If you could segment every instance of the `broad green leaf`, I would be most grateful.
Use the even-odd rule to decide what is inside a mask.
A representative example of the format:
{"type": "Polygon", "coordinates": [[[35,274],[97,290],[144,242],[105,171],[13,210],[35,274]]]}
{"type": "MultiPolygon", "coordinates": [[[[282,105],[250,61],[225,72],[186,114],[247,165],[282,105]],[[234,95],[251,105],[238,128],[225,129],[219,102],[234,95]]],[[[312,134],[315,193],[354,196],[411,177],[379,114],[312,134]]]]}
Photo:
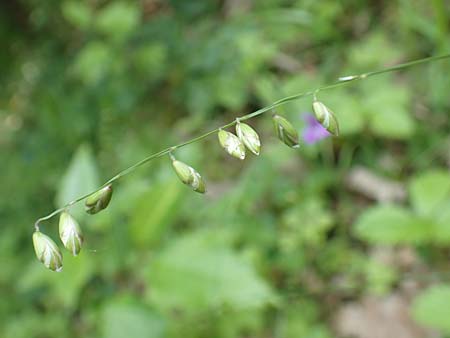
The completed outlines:
{"type": "Polygon", "coordinates": [[[420,214],[425,215],[431,215],[433,212],[440,213],[442,208],[448,207],[448,203],[450,199],[450,172],[441,170],[433,170],[419,175],[413,178],[409,185],[410,197],[413,208],[420,214]]]}
{"type": "Polygon", "coordinates": [[[174,175],[171,179],[162,181],[151,187],[135,202],[135,208],[133,208],[130,226],[131,237],[135,243],[141,246],[147,246],[155,243],[160,239],[166,228],[179,214],[177,212],[178,204],[186,191],[184,187],[174,175]]]}
{"type": "MultiPolygon", "coordinates": [[[[77,150],[71,161],[67,170],[61,181],[56,198],[56,205],[60,207],[77,198],[93,191],[99,186],[99,181],[97,168],[95,159],[89,146],[87,145],[81,145],[77,150]]],[[[76,218],[82,217],[84,215],[83,206],[81,203],[71,208],[71,214],[76,218]]]]}
{"type": "Polygon", "coordinates": [[[450,290],[450,285],[437,285],[427,289],[414,300],[412,307],[412,314],[416,321],[423,325],[436,329],[441,330],[446,333],[450,334],[450,290]]]}
{"type": "Polygon", "coordinates": [[[95,268],[93,257],[82,249],[81,254],[75,257],[71,255],[66,251],[63,251],[64,258],[63,263],[63,271],[55,273],[46,269],[36,260],[31,263],[23,276],[17,286],[18,289],[23,292],[28,292],[36,288],[45,286],[50,287],[52,295],[52,299],[56,299],[60,304],[71,309],[75,309],[79,298],[84,287],[94,272],[95,268]]]}
{"type": "Polygon", "coordinates": [[[102,322],[103,338],[122,338],[126,337],[147,338],[153,338],[166,337],[165,332],[165,323],[162,317],[150,309],[142,305],[131,302],[117,301],[106,305],[103,310],[103,320],[102,322]]]}
{"type": "Polygon", "coordinates": [[[376,135],[383,137],[397,139],[406,139],[411,136],[415,128],[415,122],[410,113],[409,107],[411,94],[405,87],[394,85],[391,78],[387,77],[388,78],[376,79],[360,85],[363,91],[362,98],[363,106],[368,117],[368,121],[371,129],[376,135]]]}
{"type": "Polygon", "coordinates": [[[72,308],[75,308],[83,289],[96,270],[94,259],[89,252],[86,252],[86,248],[83,249],[79,255],[75,257],[69,254],[65,250],[64,255],[63,271],[56,276],[46,274],[55,293],[60,299],[63,304],[72,308]]]}
{"type": "Polygon", "coordinates": [[[228,305],[235,309],[247,309],[260,307],[274,300],[274,295],[269,287],[255,272],[249,264],[225,246],[217,245],[217,241],[212,240],[201,231],[188,236],[175,240],[152,261],[148,275],[149,282],[152,286],[151,290],[148,295],[151,301],[162,309],[180,308],[186,311],[191,311],[224,305],[228,305]]]}
{"type": "Polygon", "coordinates": [[[379,205],[366,210],[361,214],[354,226],[357,236],[364,240],[377,244],[391,244],[414,243],[423,243],[429,241],[432,235],[433,228],[430,223],[417,217],[408,210],[398,206],[390,205],[379,205]]]}

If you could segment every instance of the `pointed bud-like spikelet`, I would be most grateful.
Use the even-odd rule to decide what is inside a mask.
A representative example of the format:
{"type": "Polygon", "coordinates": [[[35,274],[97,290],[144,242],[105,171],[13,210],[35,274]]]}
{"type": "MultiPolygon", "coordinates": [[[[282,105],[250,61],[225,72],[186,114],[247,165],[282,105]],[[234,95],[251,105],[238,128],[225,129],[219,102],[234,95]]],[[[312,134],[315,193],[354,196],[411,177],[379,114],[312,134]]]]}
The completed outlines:
{"type": "Polygon", "coordinates": [[[245,146],[237,136],[229,132],[222,130],[218,131],[218,136],[219,142],[224,149],[232,156],[242,160],[245,159],[245,146]]]}
{"type": "Polygon", "coordinates": [[[92,195],[87,198],[85,202],[85,209],[87,213],[91,214],[95,214],[99,212],[107,207],[111,199],[113,191],[112,185],[108,185],[92,195]]]}
{"type": "Polygon", "coordinates": [[[182,162],[174,159],[172,162],[173,167],[177,175],[183,183],[191,187],[195,191],[201,193],[205,193],[206,187],[204,182],[200,174],[196,170],[182,162]]]}
{"type": "Polygon", "coordinates": [[[314,100],[313,105],[313,110],[316,118],[321,125],[330,133],[335,136],[339,136],[339,125],[334,113],[326,106],[320,101],[314,100]]]}
{"type": "Polygon", "coordinates": [[[258,155],[260,154],[260,149],[261,145],[259,137],[257,133],[253,128],[246,124],[245,123],[237,122],[236,127],[236,133],[239,138],[242,142],[253,154],[258,155]]]}
{"type": "Polygon", "coordinates": [[[76,220],[67,212],[62,212],[60,217],[59,224],[59,230],[60,238],[64,245],[66,249],[70,251],[72,255],[77,256],[81,249],[83,242],[83,235],[80,227],[76,220]]]}
{"type": "Polygon", "coordinates": [[[44,234],[39,231],[35,231],[32,238],[35,251],[37,258],[49,269],[58,272],[62,271],[62,260],[63,262],[62,254],[60,250],[56,244],[51,238],[44,234]]]}
{"type": "Polygon", "coordinates": [[[273,120],[276,132],[279,139],[287,145],[292,148],[299,148],[298,133],[295,128],[288,120],[278,114],[273,115],[273,120]]]}

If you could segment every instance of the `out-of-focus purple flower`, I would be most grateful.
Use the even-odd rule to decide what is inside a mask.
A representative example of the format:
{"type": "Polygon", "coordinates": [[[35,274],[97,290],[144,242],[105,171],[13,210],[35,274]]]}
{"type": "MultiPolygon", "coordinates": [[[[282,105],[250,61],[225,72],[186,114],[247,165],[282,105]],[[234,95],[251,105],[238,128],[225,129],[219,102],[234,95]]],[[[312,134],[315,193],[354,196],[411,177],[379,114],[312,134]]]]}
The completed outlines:
{"type": "Polygon", "coordinates": [[[315,117],[310,113],[304,113],[303,117],[306,123],[306,126],[303,131],[302,136],[304,141],[308,144],[312,144],[316,143],[321,140],[332,135],[315,119],[315,117]]]}

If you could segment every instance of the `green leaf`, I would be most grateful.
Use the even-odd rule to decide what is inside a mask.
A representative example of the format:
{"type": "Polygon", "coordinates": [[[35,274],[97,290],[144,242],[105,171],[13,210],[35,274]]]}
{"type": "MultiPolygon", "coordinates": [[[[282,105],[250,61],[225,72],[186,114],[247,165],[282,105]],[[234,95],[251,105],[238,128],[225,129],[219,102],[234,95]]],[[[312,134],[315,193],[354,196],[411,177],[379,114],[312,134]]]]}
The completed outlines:
{"type": "Polygon", "coordinates": [[[80,255],[75,257],[69,254],[64,255],[63,270],[56,275],[56,274],[46,269],[35,259],[26,270],[17,286],[20,291],[27,292],[39,287],[46,286],[50,288],[52,299],[57,299],[59,303],[71,309],[75,309],[82,291],[84,287],[93,274],[96,268],[92,256],[87,252],[81,251],[80,255]]]}
{"type": "Polygon", "coordinates": [[[366,210],[361,214],[354,226],[355,231],[357,236],[364,240],[377,244],[389,244],[416,243],[423,243],[430,240],[432,233],[432,225],[427,221],[417,217],[407,210],[398,206],[390,205],[379,205],[366,210]]]}
{"type": "Polygon", "coordinates": [[[81,1],[67,1],[62,4],[61,10],[64,16],[70,23],[79,28],[84,29],[88,27],[90,23],[92,18],[92,14],[91,10],[85,2],[81,1]]]}
{"type": "Polygon", "coordinates": [[[395,139],[406,139],[411,136],[415,128],[415,122],[411,116],[409,110],[409,105],[411,101],[411,94],[405,87],[393,86],[391,78],[386,78],[378,79],[362,84],[364,108],[369,119],[369,124],[372,131],[378,136],[395,139]]]}
{"type": "Polygon", "coordinates": [[[415,128],[414,123],[412,119],[405,110],[380,109],[373,115],[370,123],[372,129],[374,133],[380,136],[389,138],[398,139],[405,139],[411,136],[415,128]]]}
{"type": "Polygon", "coordinates": [[[433,219],[435,223],[434,234],[434,242],[438,244],[445,245],[450,244],[450,200],[448,200],[445,205],[445,206],[440,209],[438,213],[435,214],[433,219]]]}
{"type": "Polygon", "coordinates": [[[164,309],[180,308],[187,311],[198,310],[208,307],[216,307],[226,304],[236,309],[247,309],[259,307],[273,300],[274,296],[270,288],[255,272],[252,267],[227,247],[219,244],[203,232],[198,232],[172,242],[151,264],[148,276],[152,288],[149,297],[153,303],[164,309]]]}
{"type": "Polygon", "coordinates": [[[450,174],[446,171],[433,170],[419,175],[412,179],[409,186],[410,196],[411,202],[414,208],[419,214],[426,215],[431,215],[434,211],[439,213],[444,206],[448,207],[448,203],[443,204],[443,202],[448,202],[450,198],[450,174]]]}
{"type": "Polygon", "coordinates": [[[165,324],[162,317],[150,309],[149,309],[143,305],[131,302],[119,301],[115,301],[106,305],[103,310],[103,320],[102,324],[103,334],[103,338],[113,338],[134,337],[138,337],[142,338],[146,337],[151,338],[166,337],[165,332],[165,324]]]}
{"type": "Polygon", "coordinates": [[[403,53],[402,50],[398,49],[389,38],[391,34],[381,29],[374,29],[371,33],[366,35],[364,39],[358,39],[348,50],[348,64],[357,69],[364,71],[368,69],[378,69],[383,67],[394,60],[401,58],[403,53]],[[384,53],[378,53],[381,49],[384,53]]]}
{"type": "Polygon", "coordinates": [[[89,84],[94,84],[101,80],[106,75],[110,68],[112,61],[112,52],[109,46],[102,42],[93,41],[89,43],[80,51],[75,60],[73,68],[76,74],[85,82],[89,84]]]}
{"type": "Polygon", "coordinates": [[[185,190],[184,186],[178,181],[176,177],[172,177],[171,179],[162,181],[153,186],[136,201],[135,208],[132,209],[130,228],[131,237],[136,244],[142,246],[146,246],[157,243],[160,238],[169,224],[174,221],[179,214],[177,211],[178,203],[184,194],[185,190]]]}
{"type": "Polygon", "coordinates": [[[113,38],[121,39],[127,36],[138,26],[140,17],[139,9],[134,2],[129,2],[115,1],[106,6],[99,14],[96,20],[95,27],[101,32],[113,38]]]}
{"type": "MultiPolygon", "coordinates": [[[[58,190],[56,201],[57,206],[60,207],[77,198],[93,191],[99,186],[99,181],[97,168],[95,159],[89,146],[87,145],[81,145],[77,150],[71,161],[67,170],[63,177],[58,190]]],[[[76,218],[83,217],[84,213],[82,203],[71,207],[71,214],[76,218]]]]}
{"type": "Polygon", "coordinates": [[[421,324],[432,328],[441,330],[446,333],[450,334],[450,290],[450,285],[436,285],[426,290],[415,299],[412,306],[412,313],[414,318],[421,324]]]}

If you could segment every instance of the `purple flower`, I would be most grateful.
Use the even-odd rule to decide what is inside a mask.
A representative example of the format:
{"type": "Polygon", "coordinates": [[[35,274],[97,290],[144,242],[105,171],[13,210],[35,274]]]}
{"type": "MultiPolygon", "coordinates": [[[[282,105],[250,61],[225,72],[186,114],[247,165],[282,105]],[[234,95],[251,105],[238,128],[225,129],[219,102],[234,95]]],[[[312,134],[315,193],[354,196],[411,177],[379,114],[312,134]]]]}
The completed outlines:
{"type": "Polygon", "coordinates": [[[303,130],[302,136],[304,141],[308,144],[312,144],[316,143],[321,140],[330,136],[331,135],[315,118],[311,113],[304,113],[303,117],[306,123],[306,127],[303,130]]]}

